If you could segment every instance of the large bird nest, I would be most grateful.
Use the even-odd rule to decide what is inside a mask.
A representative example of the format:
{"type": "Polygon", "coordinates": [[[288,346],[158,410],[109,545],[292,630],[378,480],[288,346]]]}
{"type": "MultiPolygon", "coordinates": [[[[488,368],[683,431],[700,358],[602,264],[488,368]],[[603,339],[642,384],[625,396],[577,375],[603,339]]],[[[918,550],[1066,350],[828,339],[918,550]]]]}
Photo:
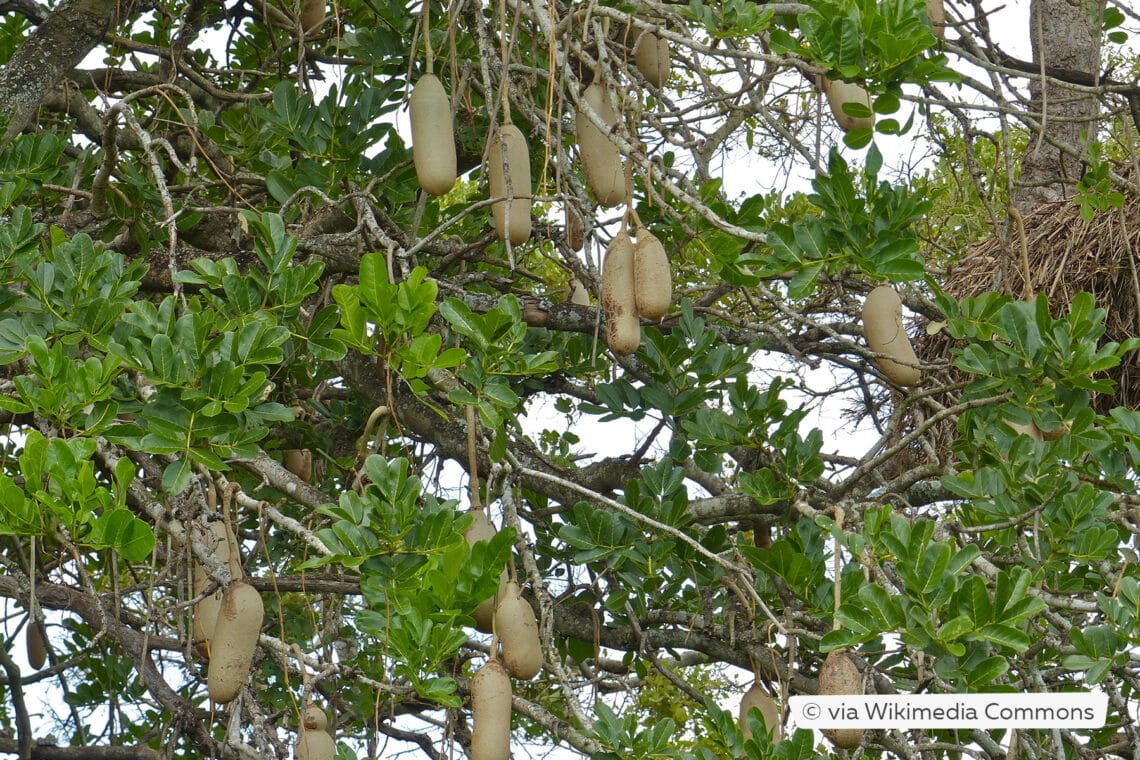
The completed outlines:
{"type": "MultiPolygon", "coordinates": [[[[959,299],[994,290],[1019,298],[1045,293],[1056,316],[1067,307],[1076,293],[1083,291],[1093,294],[1097,305],[1107,311],[1105,340],[1120,342],[1140,334],[1140,212],[1140,197],[1130,192],[1123,207],[1098,211],[1088,223],[1082,217],[1079,205],[1071,199],[1044,204],[1023,218],[1024,237],[1013,224],[1009,241],[994,236],[976,245],[949,273],[943,287],[947,293],[959,299]]],[[[1104,374],[1115,383],[1115,394],[1101,394],[1093,399],[1094,409],[1103,414],[1116,405],[1140,409],[1140,357],[1133,353],[1119,366],[1104,374]]],[[[925,335],[917,347],[920,358],[925,362],[944,362],[950,358],[951,338],[925,335]]],[[[964,380],[952,369],[946,380],[964,380]]]]}

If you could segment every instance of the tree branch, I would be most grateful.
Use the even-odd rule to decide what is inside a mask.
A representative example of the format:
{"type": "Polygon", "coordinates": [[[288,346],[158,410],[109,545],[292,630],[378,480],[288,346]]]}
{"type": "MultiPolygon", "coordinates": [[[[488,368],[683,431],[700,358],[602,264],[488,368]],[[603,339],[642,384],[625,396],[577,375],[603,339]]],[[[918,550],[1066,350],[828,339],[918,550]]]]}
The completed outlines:
{"type": "Polygon", "coordinates": [[[603,647],[624,651],[636,651],[641,647],[653,649],[689,650],[703,653],[714,660],[751,670],[754,662],[770,677],[788,683],[794,694],[816,694],[819,686],[816,681],[788,668],[787,663],[779,659],[758,630],[753,635],[746,631],[737,633],[737,640],[731,643],[727,634],[717,635],[698,630],[670,628],[646,628],[641,631],[641,637],[631,628],[617,628],[597,624],[595,619],[565,605],[555,607],[555,629],[559,634],[588,641],[595,641],[603,647]]]}
{"type": "Polygon", "coordinates": [[[46,16],[43,9],[33,0],[6,0],[0,3],[0,15],[7,15],[12,12],[17,12],[23,15],[35,24],[42,23],[46,16]]]}
{"type": "MultiPolygon", "coordinates": [[[[375,364],[366,357],[351,355],[339,364],[342,375],[353,390],[362,394],[376,405],[383,404],[391,407],[404,432],[434,445],[437,455],[453,460],[466,467],[466,428],[458,413],[445,418],[399,384],[394,388],[395,398],[390,400],[376,376],[375,364]]],[[[563,468],[548,462],[536,448],[522,441],[511,441],[511,452],[526,468],[551,470],[558,475],[594,492],[603,493],[621,488],[630,479],[637,477],[640,468],[637,463],[625,458],[606,458],[578,468],[563,468]]],[[[522,476],[523,486],[545,494],[561,504],[567,494],[538,479],[522,476]]],[[[481,451],[478,466],[488,472],[491,463],[481,451]]]]}
{"type": "MultiPolygon", "coordinates": [[[[13,743],[15,747],[14,751],[18,754],[20,760],[29,760],[32,756],[32,741],[30,720],[23,693],[20,669],[12,659],[6,647],[0,644],[0,664],[6,673],[11,694],[11,701],[15,713],[18,739],[13,743]]],[[[34,621],[29,615],[29,625],[35,625],[34,621]]]]}
{"type": "MultiPolygon", "coordinates": [[[[162,754],[149,747],[143,746],[58,746],[46,743],[35,743],[30,746],[30,760],[161,760],[162,754]]],[[[18,743],[10,738],[0,737],[0,754],[4,754],[17,752],[18,743]]]]}
{"type": "MultiPolygon", "coordinates": [[[[173,716],[174,722],[190,735],[204,752],[213,752],[214,744],[202,712],[188,699],[178,693],[168,684],[148,652],[160,647],[163,640],[158,637],[142,633],[122,622],[100,600],[78,590],[63,585],[40,582],[37,586],[37,600],[42,607],[69,610],[77,614],[95,630],[104,632],[131,658],[144,685],[160,704],[173,716]]],[[[20,591],[14,578],[0,575],[0,595],[19,599],[20,591]]]]}

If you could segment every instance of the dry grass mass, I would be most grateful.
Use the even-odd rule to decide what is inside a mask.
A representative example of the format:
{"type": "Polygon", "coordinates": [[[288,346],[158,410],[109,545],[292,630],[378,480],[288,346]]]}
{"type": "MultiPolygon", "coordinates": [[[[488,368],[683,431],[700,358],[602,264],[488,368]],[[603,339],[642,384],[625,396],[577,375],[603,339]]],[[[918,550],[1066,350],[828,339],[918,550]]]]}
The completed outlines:
{"type": "MultiPolygon", "coordinates": [[[[1123,207],[1098,212],[1089,223],[1082,219],[1079,206],[1070,199],[1043,205],[1024,218],[1024,249],[1016,229],[1008,242],[995,236],[976,246],[959,265],[952,268],[943,286],[948,293],[959,299],[994,290],[1019,298],[1045,293],[1057,316],[1076,293],[1083,291],[1093,294],[1098,307],[1106,309],[1106,339],[1119,342],[1140,334],[1140,268],[1140,199],[1131,193],[1123,207]]],[[[1140,358],[1134,354],[1106,375],[1116,383],[1116,395],[1102,395],[1093,399],[1094,409],[1103,414],[1116,405],[1140,409],[1140,358]]],[[[917,350],[923,362],[947,361],[953,341],[943,335],[921,336],[917,350]]],[[[963,380],[950,369],[942,380],[963,380]]]]}

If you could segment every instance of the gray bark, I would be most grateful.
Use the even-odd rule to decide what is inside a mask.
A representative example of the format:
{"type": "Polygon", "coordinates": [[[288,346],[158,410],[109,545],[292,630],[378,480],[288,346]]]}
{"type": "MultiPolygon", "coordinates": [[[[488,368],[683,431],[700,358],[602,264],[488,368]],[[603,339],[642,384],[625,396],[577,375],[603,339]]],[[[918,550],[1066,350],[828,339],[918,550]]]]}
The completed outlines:
{"type": "Polygon", "coordinates": [[[1,143],[6,143],[29,125],[44,98],[103,38],[117,10],[118,0],[65,0],[29,35],[0,74],[0,116],[8,121],[1,143]]]}
{"type": "MultiPolygon", "coordinates": [[[[1100,24],[1106,0],[1032,0],[1030,16],[1030,32],[1034,65],[1087,73],[1096,78],[1100,68],[1101,44],[1100,24]]],[[[1034,132],[1023,158],[1020,180],[1012,201],[1015,208],[1024,215],[1042,203],[1061,199],[1069,195],[1080,176],[1080,162],[1034,132]]],[[[1043,123],[1045,136],[1083,151],[1084,139],[1081,134],[1095,132],[1098,108],[1097,97],[1075,92],[1068,87],[1045,81],[1040,76],[1030,79],[1031,110],[1043,123]]]]}
{"type": "MultiPolygon", "coordinates": [[[[58,746],[46,743],[34,744],[30,749],[31,760],[161,760],[162,754],[146,746],[58,746]]],[[[0,753],[16,753],[16,741],[0,736],[0,753]]]]}

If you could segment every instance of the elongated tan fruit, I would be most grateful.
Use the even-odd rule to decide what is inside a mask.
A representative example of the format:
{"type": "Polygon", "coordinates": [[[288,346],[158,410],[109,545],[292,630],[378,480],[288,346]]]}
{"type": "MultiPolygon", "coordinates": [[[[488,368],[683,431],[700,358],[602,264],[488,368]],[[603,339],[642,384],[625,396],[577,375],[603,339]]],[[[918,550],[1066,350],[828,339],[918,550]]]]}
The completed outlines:
{"type": "Polygon", "coordinates": [[[46,647],[40,627],[33,618],[29,617],[26,632],[26,652],[28,661],[31,667],[36,670],[40,669],[45,665],[47,656],[46,647]]]}
{"type": "Polygon", "coordinates": [[[581,250],[584,244],[584,233],[582,221],[577,212],[567,205],[565,212],[565,233],[568,246],[575,251],[581,250]]]}
{"type": "Polygon", "coordinates": [[[926,0],[926,7],[927,13],[931,21],[934,35],[937,39],[944,39],[945,33],[945,24],[946,18],[944,0],[926,0]]]}
{"type": "Polygon", "coordinates": [[[1028,424],[1021,424],[1005,420],[1006,424],[1010,427],[1017,433],[1021,435],[1026,435],[1035,441],[1039,442],[1043,442],[1045,438],[1041,430],[1032,421],[1028,424]]]}
{"type": "Polygon", "coordinates": [[[633,244],[628,234],[623,229],[613,239],[607,249],[603,264],[602,289],[602,306],[605,316],[605,334],[608,347],[617,354],[625,355],[635,353],[640,343],[640,325],[637,314],[635,299],[633,263],[633,244]]]}
{"type": "Polygon", "coordinates": [[[502,647],[503,661],[512,676],[526,680],[532,679],[542,668],[543,658],[536,617],[532,608],[522,597],[520,585],[509,580],[501,594],[495,610],[494,627],[502,647]]]}
{"type": "MultiPolygon", "coordinates": [[[[193,626],[193,638],[198,644],[198,652],[205,657],[209,657],[213,635],[224,590],[219,588],[198,602],[195,606],[193,626]]],[[[236,541],[223,522],[219,520],[209,523],[206,534],[207,550],[218,562],[227,564],[232,578],[240,578],[242,574],[240,556],[232,552],[232,548],[236,546],[236,541]]],[[[199,596],[213,583],[204,568],[196,560],[194,564],[194,593],[199,596]]]]}
{"type": "Polygon", "coordinates": [[[671,67],[671,52],[668,41],[660,38],[652,32],[646,32],[639,36],[634,48],[634,58],[636,67],[651,85],[659,88],[668,80],[671,67]]]}
{"type": "Polygon", "coordinates": [[[589,293],[581,281],[576,278],[572,278],[569,287],[569,302],[576,305],[589,306],[591,302],[589,293]]]}
{"type": "Polygon", "coordinates": [[[311,481],[312,475],[312,452],[308,449],[286,449],[283,455],[283,464],[288,471],[299,478],[307,482],[311,481]]]}
{"type": "Polygon", "coordinates": [[[524,135],[515,125],[503,125],[492,137],[488,155],[488,170],[490,194],[492,198],[512,198],[494,203],[492,209],[497,235],[504,240],[509,239],[514,246],[524,243],[529,239],[531,231],[530,207],[532,190],[528,147],[524,135]]]}
{"type": "Polygon", "coordinates": [[[213,634],[210,660],[207,674],[208,694],[213,701],[224,704],[236,698],[247,679],[264,617],[264,607],[259,593],[249,584],[241,580],[235,580],[227,587],[222,600],[213,634]]]}
{"type": "Polygon", "coordinates": [[[336,747],[333,738],[327,731],[327,717],[324,711],[314,705],[310,705],[305,711],[295,750],[296,760],[334,760],[336,753],[336,747]]]}
{"type": "Polygon", "coordinates": [[[847,114],[843,109],[843,105],[847,103],[857,103],[871,109],[871,102],[870,97],[866,90],[857,84],[841,81],[834,81],[824,77],[823,82],[823,89],[834,117],[839,127],[846,132],[856,129],[865,128],[873,128],[874,122],[873,117],[858,117],[847,114]]]}
{"type": "MultiPolygon", "coordinates": [[[[580,154],[587,185],[600,205],[613,207],[626,199],[625,173],[620,150],[600,128],[596,127],[584,109],[578,107],[575,122],[580,154]]],[[[595,82],[587,87],[581,99],[591,107],[610,130],[618,123],[618,116],[612,106],[606,89],[602,84],[595,82]]]]}
{"type": "Polygon", "coordinates": [[[645,227],[639,227],[636,232],[636,243],[634,253],[634,273],[635,305],[640,316],[654,320],[660,319],[667,312],[672,300],[672,284],[669,258],[661,242],[645,227]]]}
{"type": "Polygon", "coordinates": [[[772,742],[779,742],[782,737],[782,731],[780,717],[780,712],[774,700],[758,682],[754,682],[742,697],[739,712],[739,723],[746,740],[753,736],[745,718],[752,708],[759,709],[772,742]]]}
{"type": "Polygon", "coordinates": [[[304,711],[302,719],[302,727],[308,730],[326,730],[328,723],[328,719],[326,713],[320,708],[315,705],[309,705],[304,711]]]}
{"type": "Polygon", "coordinates": [[[336,753],[335,743],[331,735],[324,730],[311,730],[301,729],[295,751],[295,760],[334,760],[336,753]]]}
{"type": "Polygon", "coordinates": [[[300,17],[302,29],[307,32],[317,26],[324,20],[326,7],[325,0],[303,0],[300,12],[300,17]]]}
{"type": "MultiPolygon", "coordinates": [[[[819,695],[863,694],[862,676],[846,650],[833,650],[826,658],[822,666],[819,678],[819,695]]],[[[824,729],[823,734],[837,748],[849,749],[858,746],[863,736],[863,729],[824,729]]]]}
{"type": "Polygon", "coordinates": [[[419,184],[424,191],[435,196],[444,195],[452,189],[457,179],[457,159],[453,125],[449,98],[439,79],[432,74],[424,74],[414,87],[409,103],[412,132],[413,159],[419,184]]]}
{"type": "Polygon", "coordinates": [[[902,324],[902,301],[894,289],[886,285],[877,287],[867,296],[862,312],[862,318],[866,340],[870,350],[887,356],[876,360],[880,369],[891,381],[904,386],[913,386],[918,384],[921,378],[918,359],[902,324]]]}
{"type": "MultiPolygon", "coordinates": [[[[486,514],[484,509],[480,507],[473,507],[469,510],[473,517],[472,523],[466,530],[464,535],[468,545],[472,546],[479,541],[489,541],[495,536],[497,531],[486,514]]],[[[502,592],[508,580],[507,572],[505,567],[500,576],[498,592],[486,599],[472,612],[472,616],[475,620],[477,629],[485,633],[491,633],[493,629],[493,622],[496,599],[502,592]]]]}
{"type": "Polygon", "coordinates": [[[509,760],[510,754],[511,692],[510,678],[501,664],[495,660],[490,660],[476,672],[471,681],[472,716],[473,726],[471,745],[471,760],[509,760]]]}

